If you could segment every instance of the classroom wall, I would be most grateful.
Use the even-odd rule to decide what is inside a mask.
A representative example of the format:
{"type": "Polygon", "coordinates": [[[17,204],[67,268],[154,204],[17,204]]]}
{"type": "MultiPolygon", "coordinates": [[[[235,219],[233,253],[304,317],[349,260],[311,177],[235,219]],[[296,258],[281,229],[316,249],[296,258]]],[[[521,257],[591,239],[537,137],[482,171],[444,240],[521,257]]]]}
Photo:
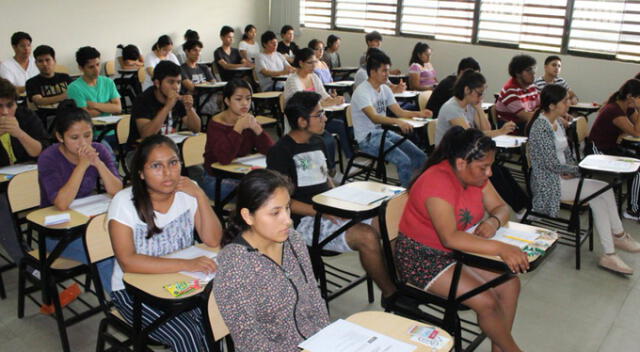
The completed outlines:
{"type": "MultiPolygon", "coordinates": [[[[498,92],[506,81],[508,77],[507,67],[511,57],[520,53],[530,54],[538,61],[537,70],[538,74],[542,74],[544,60],[548,53],[526,51],[456,43],[385,35],[383,40],[382,49],[391,57],[394,68],[399,68],[406,73],[412,49],[417,41],[425,41],[431,46],[433,51],[432,62],[438,73],[438,78],[441,79],[450,74],[455,73],[460,58],[471,56],[480,62],[483,73],[487,79],[489,92],[498,92]]],[[[636,64],[564,55],[562,75],[582,101],[603,101],[626,80],[640,71],[640,66],[636,64]]],[[[363,33],[324,30],[301,28],[301,34],[294,40],[301,46],[306,46],[309,40],[316,38],[326,41],[327,36],[332,33],[342,38],[340,53],[343,66],[357,66],[358,60],[366,49],[363,33]]],[[[490,94],[485,100],[493,99],[490,94]]]]}
{"type": "Polygon", "coordinates": [[[32,49],[41,44],[46,44],[55,48],[58,63],[68,66],[71,72],[78,72],[74,57],[75,51],[82,46],[88,45],[96,47],[101,53],[103,61],[114,59],[117,44],[136,44],[144,56],[149,52],[153,44],[161,34],[171,35],[175,45],[181,45],[183,41],[182,37],[186,29],[192,29],[198,31],[204,45],[202,57],[202,61],[211,61],[216,47],[220,46],[219,31],[223,25],[231,25],[236,31],[236,41],[240,40],[244,26],[252,22],[261,33],[269,24],[269,0],[191,0],[187,2],[180,2],[164,0],[145,0],[131,1],[117,0],[103,1],[67,0],[56,1],[44,0],[2,0],[3,19],[0,23],[0,59],[6,59],[14,55],[9,41],[11,34],[18,30],[28,32],[33,38],[32,49]]]}

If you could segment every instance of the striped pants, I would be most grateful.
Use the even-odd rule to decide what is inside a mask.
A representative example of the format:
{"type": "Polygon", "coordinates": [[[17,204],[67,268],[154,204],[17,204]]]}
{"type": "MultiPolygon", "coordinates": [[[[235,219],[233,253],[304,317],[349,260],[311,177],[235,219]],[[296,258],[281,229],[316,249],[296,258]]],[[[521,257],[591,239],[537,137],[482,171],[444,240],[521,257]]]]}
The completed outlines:
{"type": "MultiPolygon", "coordinates": [[[[166,322],[150,333],[150,337],[170,347],[171,351],[180,352],[209,351],[209,347],[206,342],[201,310],[197,308],[185,312],[166,322]]],[[[111,292],[112,301],[126,321],[132,324],[133,320],[133,297],[128,294],[125,289],[111,292]]],[[[161,310],[149,306],[143,303],[142,306],[142,323],[144,328],[164,314],[161,310]]]]}
{"type": "MultiPolygon", "coordinates": [[[[638,172],[628,186],[628,199],[627,210],[637,214],[640,209],[640,172],[638,172]]],[[[594,143],[591,143],[591,150],[593,154],[623,155],[627,154],[622,151],[610,151],[600,150],[596,147],[594,143]]],[[[633,155],[634,158],[638,156],[633,155]]]]}

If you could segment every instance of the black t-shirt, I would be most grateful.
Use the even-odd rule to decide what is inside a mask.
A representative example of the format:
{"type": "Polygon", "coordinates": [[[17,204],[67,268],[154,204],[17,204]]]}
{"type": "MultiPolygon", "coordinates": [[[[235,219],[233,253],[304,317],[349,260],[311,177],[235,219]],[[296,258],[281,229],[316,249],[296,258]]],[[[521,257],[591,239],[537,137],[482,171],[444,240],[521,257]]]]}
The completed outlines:
{"type": "Polygon", "coordinates": [[[457,77],[454,75],[450,75],[438,83],[428,101],[426,108],[433,112],[433,117],[437,118],[440,109],[453,95],[453,87],[455,83],[457,77]]]}
{"type": "MultiPolygon", "coordinates": [[[[157,100],[154,93],[155,86],[151,86],[136,98],[132,107],[129,139],[127,143],[130,144],[134,144],[140,137],[136,122],[137,118],[153,119],[159,110],[163,108],[165,105],[157,100]]],[[[166,118],[161,129],[161,133],[171,133],[171,129],[176,129],[183,117],[186,116],[186,110],[182,102],[178,101],[173,108],[171,113],[166,118]]]]}
{"type": "Polygon", "coordinates": [[[191,81],[195,84],[203,83],[205,82],[212,81],[214,78],[210,69],[206,65],[202,64],[196,64],[195,69],[189,66],[185,63],[181,65],[181,76],[184,81],[186,79],[191,81]]]}
{"type": "Polygon", "coordinates": [[[311,204],[312,197],[329,189],[328,178],[328,170],[326,154],[326,149],[321,137],[317,136],[313,136],[307,144],[297,144],[289,135],[285,135],[268,151],[266,159],[267,163],[267,168],[275,170],[290,178],[295,188],[292,198],[305,203],[311,204]]]}
{"type": "Polygon", "coordinates": [[[225,60],[229,64],[238,64],[242,63],[242,56],[237,48],[231,48],[230,54],[228,54],[224,51],[222,47],[218,47],[214,52],[214,60],[217,66],[220,77],[222,81],[229,81],[234,78],[242,76],[243,71],[226,70],[220,65],[218,63],[219,60],[225,60]]]}
{"type": "Polygon", "coordinates": [[[277,51],[285,55],[294,56],[299,49],[299,48],[295,42],[291,42],[288,46],[282,41],[280,41],[277,47],[277,51]]]}
{"type": "MultiPolygon", "coordinates": [[[[49,144],[49,137],[40,120],[34,112],[23,107],[18,107],[15,114],[17,120],[21,129],[31,137],[41,143],[43,151],[49,144]]],[[[11,137],[10,139],[13,152],[16,159],[16,163],[20,163],[37,160],[35,158],[31,157],[17,138],[11,137]]],[[[10,164],[10,160],[7,152],[4,147],[0,143],[0,166],[6,166],[10,164]]]]}
{"type": "Polygon", "coordinates": [[[39,75],[33,77],[26,81],[26,92],[29,99],[32,100],[33,95],[40,95],[43,97],[49,97],[59,95],[67,91],[68,86],[72,81],[69,75],[62,73],[55,73],[53,77],[47,78],[39,74],[39,75]]]}

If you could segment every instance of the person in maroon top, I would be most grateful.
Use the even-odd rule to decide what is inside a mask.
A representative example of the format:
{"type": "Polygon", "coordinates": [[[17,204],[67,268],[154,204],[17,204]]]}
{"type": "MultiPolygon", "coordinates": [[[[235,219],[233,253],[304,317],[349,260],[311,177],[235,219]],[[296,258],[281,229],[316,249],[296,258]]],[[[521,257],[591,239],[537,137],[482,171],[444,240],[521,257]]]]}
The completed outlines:
{"type": "MultiPolygon", "coordinates": [[[[591,151],[596,154],[620,155],[624,155],[625,151],[618,147],[617,140],[622,135],[629,135],[640,138],[640,80],[636,79],[630,79],[623,84],[618,90],[611,95],[606,103],[600,110],[591,130],[589,137],[591,144],[591,151]]],[[[631,182],[628,189],[631,190],[628,199],[627,209],[622,216],[629,219],[640,220],[640,174],[638,172],[631,182]]]]}
{"type": "MultiPolygon", "coordinates": [[[[527,255],[517,247],[488,239],[509,220],[510,208],[500,197],[489,180],[496,151],[495,142],[477,129],[454,126],[447,132],[439,145],[428,160],[422,173],[413,182],[409,189],[409,198],[400,222],[400,234],[396,241],[394,254],[401,277],[407,282],[444,298],[449,294],[455,260],[452,249],[500,257],[514,273],[524,273],[529,267],[527,255]],[[474,224],[478,224],[474,231],[470,229],[474,224]]],[[[521,351],[511,334],[520,290],[520,280],[516,276],[502,284],[462,302],[477,313],[480,328],[492,340],[492,351],[521,351]]],[[[463,266],[458,288],[458,295],[467,292],[498,276],[499,274],[478,268],[463,266]]]]}
{"type": "MultiPolygon", "coordinates": [[[[249,113],[252,96],[252,88],[245,80],[235,79],[226,84],[223,90],[223,101],[228,108],[212,118],[207,127],[207,140],[204,153],[206,171],[201,186],[211,199],[215,199],[216,180],[210,164],[217,162],[228,165],[233,159],[257,152],[265,154],[274,143],[268,134],[264,131],[254,116],[249,113]]],[[[222,200],[237,187],[239,181],[232,179],[224,179],[221,184],[221,194],[222,200]]]]}

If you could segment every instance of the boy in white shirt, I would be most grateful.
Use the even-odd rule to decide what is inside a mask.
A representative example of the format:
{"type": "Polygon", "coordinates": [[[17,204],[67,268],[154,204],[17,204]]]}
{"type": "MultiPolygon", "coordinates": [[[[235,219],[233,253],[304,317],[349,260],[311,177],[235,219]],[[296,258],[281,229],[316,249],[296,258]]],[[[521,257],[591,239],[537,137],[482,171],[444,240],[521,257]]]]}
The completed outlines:
{"type": "Polygon", "coordinates": [[[16,32],[11,37],[11,44],[15,54],[13,57],[4,61],[0,65],[0,76],[10,81],[16,88],[17,93],[21,94],[25,92],[26,81],[31,78],[39,74],[35,61],[35,60],[31,54],[32,50],[31,48],[32,38],[28,33],[22,32],[16,32]]]}

